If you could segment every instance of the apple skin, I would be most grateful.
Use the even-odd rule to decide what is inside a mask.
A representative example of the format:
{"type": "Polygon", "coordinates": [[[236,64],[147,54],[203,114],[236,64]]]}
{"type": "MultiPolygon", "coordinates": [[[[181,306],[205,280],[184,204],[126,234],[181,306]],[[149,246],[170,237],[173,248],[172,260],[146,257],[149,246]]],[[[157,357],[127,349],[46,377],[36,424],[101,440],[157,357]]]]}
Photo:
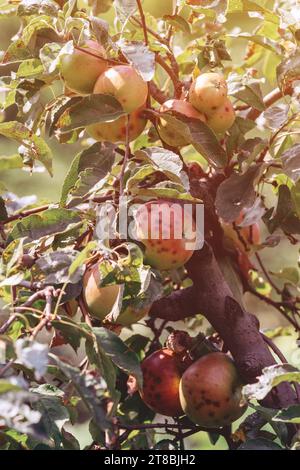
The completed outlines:
{"type": "Polygon", "coordinates": [[[96,82],[93,93],[105,94],[114,96],[119,101],[123,108],[128,114],[143,106],[146,101],[148,93],[148,88],[147,84],[135,70],[134,68],[128,65],[118,65],[110,68],[100,75],[96,82]]]}
{"type": "Polygon", "coordinates": [[[236,229],[230,224],[224,222],[221,224],[226,237],[229,238],[240,252],[251,251],[251,245],[257,245],[261,243],[260,227],[258,223],[255,223],[249,226],[239,227],[239,225],[243,219],[243,211],[241,213],[234,223],[237,225],[236,229]]]}
{"type": "Polygon", "coordinates": [[[148,202],[140,207],[136,215],[136,232],[137,238],[145,247],[145,262],[154,268],[161,270],[165,270],[176,269],[182,266],[190,259],[193,254],[193,245],[195,241],[195,224],[192,217],[188,214],[184,214],[181,205],[172,203],[162,200],[148,202]],[[177,238],[177,230],[182,226],[181,238],[177,238]],[[157,231],[156,238],[150,235],[154,230],[157,231]]]}
{"type": "MultiPolygon", "coordinates": [[[[83,279],[83,295],[86,306],[91,316],[103,321],[105,318],[111,311],[118,297],[120,286],[115,284],[103,287],[99,287],[101,280],[98,264],[96,264],[86,270],[83,279]]],[[[119,316],[117,319],[116,324],[124,326],[129,326],[143,318],[148,312],[150,308],[136,308],[132,306],[128,306],[119,316]]]]}
{"type": "Polygon", "coordinates": [[[150,14],[154,17],[156,18],[160,18],[164,16],[165,15],[172,15],[174,12],[175,3],[174,0],[142,0],[142,3],[143,11],[150,14]]]}
{"type": "Polygon", "coordinates": [[[180,400],[182,408],[185,413],[194,423],[207,428],[216,428],[228,425],[243,415],[246,408],[242,401],[242,393],[241,395],[242,384],[233,361],[227,355],[220,352],[214,352],[206,355],[195,362],[185,371],[181,379],[180,386],[180,400]]]}
{"type": "Polygon", "coordinates": [[[231,128],[235,120],[235,112],[231,101],[227,98],[223,104],[209,117],[208,116],[207,125],[217,134],[222,134],[231,128]]]}
{"type": "Polygon", "coordinates": [[[189,95],[189,102],[199,111],[204,113],[208,116],[212,115],[224,102],[227,96],[228,91],[226,82],[223,76],[218,73],[210,72],[208,73],[204,73],[198,76],[192,84],[190,88],[189,95]]]}
{"type": "MultiPolygon", "coordinates": [[[[106,141],[114,143],[126,143],[126,122],[127,124],[126,116],[122,116],[115,121],[109,122],[105,122],[93,124],[89,125],[86,129],[88,134],[93,138],[98,141],[106,141]]],[[[143,111],[144,107],[143,107],[129,114],[129,142],[133,141],[142,133],[146,126],[147,120],[141,116],[141,112],[143,111]]]]}
{"type": "MultiPolygon", "coordinates": [[[[204,114],[195,109],[189,102],[182,100],[174,99],[170,99],[161,105],[160,110],[161,113],[168,112],[173,112],[181,114],[186,117],[201,120],[202,122],[206,122],[206,118],[204,114]]],[[[168,122],[161,118],[159,122],[158,129],[159,134],[162,140],[169,145],[175,147],[181,147],[189,144],[185,138],[181,136],[176,133],[176,129],[173,129],[168,122]]]]}
{"type": "MultiPolygon", "coordinates": [[[[71,54],[63,55],[61,59],[61,76],[64,81],[67,88],[77,94],[84,95],[92,93],[96,82],[98,78],[107,68],[107,62],[103,59],[95,57],[80,50],[76,50],[71,54]]],[[[101,56],[105,58],[106,54],[105,49],[95,41],[90,40],[86,42],[82,49],[86,48],[86,50],[93,53],[101,56]]]]}
{"type": "Polygon", "coordinates": [[[156,351],[146,358],[144,360],[141,365],[143,376],[143,387],[141,392],[141,396],[144,402],[153,410],[157,413],[167,416],[181,416],[183,413],[179,398],[179,386],[182,372],[175,354],[172,350],[165,348],[156,351]]]}

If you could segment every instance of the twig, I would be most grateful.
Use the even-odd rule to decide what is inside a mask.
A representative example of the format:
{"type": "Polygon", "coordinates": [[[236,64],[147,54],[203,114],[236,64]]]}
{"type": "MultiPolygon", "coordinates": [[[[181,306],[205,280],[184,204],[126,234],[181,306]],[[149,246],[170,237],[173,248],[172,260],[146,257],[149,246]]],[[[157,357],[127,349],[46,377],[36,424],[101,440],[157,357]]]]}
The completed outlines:
{"type": "Polygon", "coordinates": [[[277,293],[277,294],[281,294],[281,291],[275,284],[272,280],[269,274],[264,266],[264,265],[258,253],[256,253],[255,256],[257,260],[262,271],[266,278],[269,283],[277,293]]]}
{"type": "Polygon", "coordinates": [[[127,115],[126,118],[126,136],[125,149],[125,153],[121,170],[119,179],[120,187],[120,197],[122,197],[124,190],[124,178],[126,167],[130,154],[129,135],[129,115],[127,115]]]}
{"type": "Polygon", "coordinates": [[[14,362],[14,360],[10,360],[0,371],[0,377],[2,377],[5,373],[12,365],[14,362]]]}
{"type": "Polygon", "coordinates": [[[183,86],[182,84],[171,67],[166,63],[162,56],[158,53],[156,53],[156,61],[166,72],[169,76],[173,84],[174,88],[174,94],[175,98],[180,98],[182,93],[183,86]]]}
{"type": "Polygon", "coordinates": [[[20,212],[7,218],[7,219],[2,222],[3,225],[9,224],[9,223],[19,219],[21,219],[30,215],[36,214],[37,213],[42,212],[48,209],[49,207],[49,205],[46,205],[39,207],[20,212]]]}
{"type": "MultiPolygon", "coordinates": [[[[264,101],[265,108],[267,108],[279,100],[284,96],[282,92],[279,88],[275,88],[277,89],[272,90],[269,94],[265,96],[264,101]]],[[[248,113],[246,117],[251,120],[256,120],[263,111],[255,109],[256,108],[251,108],[248,113]]]]}
{"type": "Polygon", "coordinates": [[[85,322],[86,322],[88,326],[92,327],[91,318],[90,320],[89,314],[86,307],[83,299],[81,295],[78,299],[78,304],[85,322]]]}
{"type": "Polygon", "coordinates": [[[141,4],[141,0],[136,0],[139,12],[141,19],[142,26],[144,35],[145,44],[148,45],[148,33],[147,28],[146,21],[143,9],[141,4]]]}
{"type": "Polygon", "coordinates": [[[261,335],[266,343],[273,351],[275,353],[282,363],[288,363],[288,361],[280,350],[269,337],[262,333],[261,334],[261,335]]]}

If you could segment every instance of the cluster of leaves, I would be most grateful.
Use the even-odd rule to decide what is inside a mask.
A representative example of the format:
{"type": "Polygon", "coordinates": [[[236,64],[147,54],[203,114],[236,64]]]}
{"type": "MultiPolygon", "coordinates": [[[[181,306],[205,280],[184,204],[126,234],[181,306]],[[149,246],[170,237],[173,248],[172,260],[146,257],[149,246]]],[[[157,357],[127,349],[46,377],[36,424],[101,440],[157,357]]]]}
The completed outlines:
{"type": "MultiPolygon", "coordinates": [[[[300,231],[300,184],[299,107],[297,81],[300,77],[299,26],[283,1],[272,11],[264,3],[245,0],[209,0],[198,7],[188,6],[184,0],[178,0],[176,14],[157,19],[146,13],[148,44],[135,0],[115,0],[116,21],[109,25],[101,16],[111,9],[112,0],[88,2],[85,9],[77,1],[23,0],[1,3],[0,18],[17,17],[21,28],[3,55],[0,69],[2,86],[5,90],[0,134],[19,145],[14,155],[0,157],[0,171],[28,168],[34,173],[44,167],[52,177],[51,137],[62,144],[73,144],[78,150],[65,179],[59,200],[49,201],[42,207],[34,199],[20,198],[8,192],[4,183],[0,183],[0,244],[2,258],[0,268],[0,293],[8,319],[0,329],[3,358],[0,370],[0,447],[4,449],[79,448],[79,443],[70,432],[71,427],[88,419],[91,442],[103,447],[142,448],[178,448],[178,438],[160,441],[146,426],[154,419],[154,412],[147,408],[137,393],[127,394],[126,383],[129,374],[140,387],[142,380],[140,362],[146,352],[160,345],[162,329],[151,320],[144,323],[143,334],[133,332],[123,337],[83,317],[69,315],[70,303],[80,299],[85,263],[99,251],[106,261],[101,265],[105,282],[126,283],[126,295],[151,304],[163,291],[186,286],[189,282],[183,270],[165,275],[154,271],[144,264],[142,252],[138,246],[121,240],[112,245],[107,238],[93,239],[99,202],[109,201],[117,205],[120,194],[120,176],[124,170],[123,190],[130,203],[155,198],[200,201],[192,195],[186,163],[197,160],[206,176],[223,174],[222,181],[216,189],[215,212],[225,223],[233,223],[244,208],[247,225],[263,220],[270,234],[257,250],[275,246],[285,239],[296,245],[300,231]],[[60,74],[60,59],[91,36],[105,47],[112,63],[127,61],[150,85],[149,116],[155,117],[157,88],[167,97],[186,92],[191,79],[204,70],[224,70],[238,115],[232,127],[221,140],[204,124],[166,113],[164,119],[191,144],[182,150],[163,148],[152,118],[145,133],[132,144],[129,158],[124,169],[124,147],[91,142],[84,134],[85,126],[94,123],[112,121],[124,114],[120,104],[112,97],[100,95],[66,96],[60,74]],[[247,47],[246,55],[237,63],[232,63],[230,52],[239,41],[247,47]],[[256,25],[251,33],[232,26],[235,18],[249,18],[256,25]],[[42,333],[50,335],[49,345],[41,344],[35,337],[42,333]],[[56,348],[62,344],[71,345],[72,353],[56,348]],[[52,288],[49,316],[47,293],[52,288]],[[266,187],[272,190],[271,203],[266,187]],[[12,112],[15,119],[5,118],[12,112]]],[[[233,436],[242,448],[283,448],[288,445],[287,423],[300,423],[299,405],[279,412],[254,405],[256,413],[247,418],[233,436]],[[261,430],[267,424],[271,425],[272,431],[261,430]]],[[[294,265],[272,274],[283,286],[274,293],[281,312],[298,327],[299,305],[299,271],[294,265]]],[[[281,381],[299,382],[299,372],[288,367],[278,366],[266,370],[258,384],[246,388],[245,393],[250,400],[259,400],[281,381]]],[[[261,296],[271,288],[269,276],[264,280],[254,272],[250,287],[261,296]]],[[[186,328],[201,329],[201,317],[186,322],[186,328]]],[[[236,292],[237,277],[229,272],[227,281],[236,292]]],[[[114,219],[111,229],[117,235],[119,226],[114,219]]],[[[209,435],[215,444],[221,432],[209,435]]],[[[296,435],[291,446],[300,447],[296,435]]],[[[196,433],[199,429],[183,422],[196,433]]]]}

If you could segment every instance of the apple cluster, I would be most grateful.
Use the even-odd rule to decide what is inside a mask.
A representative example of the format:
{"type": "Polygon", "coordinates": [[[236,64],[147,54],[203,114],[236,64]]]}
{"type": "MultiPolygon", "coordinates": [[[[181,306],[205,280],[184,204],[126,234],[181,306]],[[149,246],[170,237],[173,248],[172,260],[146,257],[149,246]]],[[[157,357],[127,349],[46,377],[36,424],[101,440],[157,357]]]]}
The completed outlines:
{"type": "Polygon", "coordinates": [[[220,352],[213,352],[201,357],[191,364],[183,359],[182,354],[178,354],[167,348],[156,351],[142,361],[143,385],[141,396],[145,403],[157,413],[168,416],[177,417],[184,415],[188,416],[191,421],[205,428],[217,428],[225,426],[238,419],[245,411],[246,406],[242,398],[242,381],[232,360],[228,355],[220,352]]]}
{"type": "MultiPolygon", "coordinates": [[[[182,115],[186,118],[197,119],[205,123],[216,135],[223,134],[233,125],[235,118],[235,112],[232,104],[227,95],[227,84],[224,78],[221,74],[213,72],[208,72],[200,75],[193,81],[189,91],[188,101],[186,100],[172,99],[165,102],[160,109],[161,113],[169,112],[182,115]]],[[[189,142],[186,137],[177,132],[175,127],[168,120],[161,117],[159,122],[158,129],[160,135],[163,141],[174,147],[181,147],[187,145],[189,142]]]]}

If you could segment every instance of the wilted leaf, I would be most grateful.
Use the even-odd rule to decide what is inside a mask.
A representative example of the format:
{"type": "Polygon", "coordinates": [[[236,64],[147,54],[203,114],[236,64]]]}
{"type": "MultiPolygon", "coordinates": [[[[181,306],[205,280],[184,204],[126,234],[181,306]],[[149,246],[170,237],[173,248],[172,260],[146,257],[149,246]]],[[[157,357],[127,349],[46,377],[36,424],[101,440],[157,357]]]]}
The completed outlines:
{"type": "Polygon", "coordinates": [[[262,375],[258,377],[258,381],[256,383],[247,385],[243,387],[243,393],[247,399],[253,399],[262,400],[272,389],[272,388],[277,386],[283,382],[296,382],[300,383],[300,371],[296,368],[288,364],[284,364],[280,365],[278,364],[268,367],[264,368],[262,375]]]}
{"type": "Polygon", "coordinates": [[[85,269],[84,265],[77,266],[70,275],[70,268],[72,264],[76,259],[79,252],[68,249],[69,250],[51,252],[46,254],[42,256],[36,261],[36,265],[42,272],[45,276],[44,282],[51,285],[54,284],[63,284],[67,282],[73,283],[75,284],[81,280],[85,269]]]}

